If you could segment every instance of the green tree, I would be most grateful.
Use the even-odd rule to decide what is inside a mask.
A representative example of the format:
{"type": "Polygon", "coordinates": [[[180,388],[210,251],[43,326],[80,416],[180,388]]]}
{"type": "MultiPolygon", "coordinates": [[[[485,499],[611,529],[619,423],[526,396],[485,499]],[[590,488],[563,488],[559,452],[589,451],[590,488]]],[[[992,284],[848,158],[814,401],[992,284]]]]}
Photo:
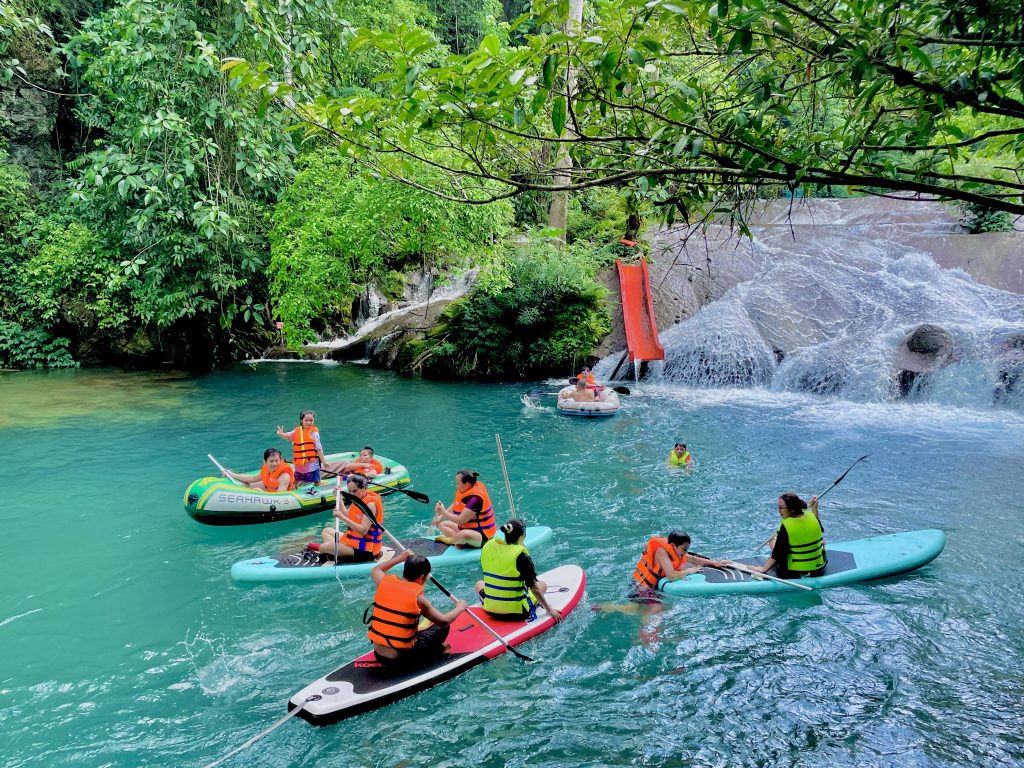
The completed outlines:
{"type": "Polygon", "coordinates": [[[506,202],[471,208],[438,198],[428,191],[445,182],[443,174],[428,164],[414,164],[405,170],[417,189],[385,178],[374,178],[360,173],[358,165],[336,151],[320,150],[303,157],[301,170],[275,209],[270,236],[272,255],[269,271],[274,314],[283,321],[286,338],[293,346],[312,340],[327,322],[337,329],[350,318],[352,303],[368,282],[374,281],[400,296],[402,285],[401,272],[427,265],[442,267],[486,260],[494,243],[508,231],[512,216],[511,206],[506,202]]]}
{"type": "MultiPolygon", "coordinates": [[[[503,45],[498,36],[485,36],[477,50],[433,64],[435,45],[420,29],[362,31],[352,46],[377,51],[391,60],[390,93],[308,101],[298,108],[314,130],[325,132],[369,163],[382,163],[396,151],[420,158],[442,147],[451,154],[446,172],[461,180],[437,191],[451,199],[479,203],[532,190],[560,191],[625,184],[669,218],[736,212],[747,198],[813,185],[921,193],[1024,214],[1024,182],[1017,180],[1024,151],[1024,25],[1018,4],[1002,0],[928,0],[918,3],[835,0],[807,7],[788,0],[657,1],[605,0],[579,40],[563,34],[567,4],[534,4],[528,23],[535,31],[519,46],[503,45]],[[567,183],[553,183],[556,154],[545,148],[567,144],[575,164],[567,183]],[[970,159],[998,154],[1010,160],[1005,171],[971,173],[970,159]],[[473,180],[499,181],[502,191],[487,194],[473,180]],[[1005,127],[987,128],[978,114],[1005,121],[1005,127]],[[574,72],[577,85],[566,94],[566,72],[574,72]],[[831,110],[836,120],[821,121],[823,110],[831,110]]],[[[274,76],[251,72],[248,83],[266,93],[277,88],[274,76]]]]}

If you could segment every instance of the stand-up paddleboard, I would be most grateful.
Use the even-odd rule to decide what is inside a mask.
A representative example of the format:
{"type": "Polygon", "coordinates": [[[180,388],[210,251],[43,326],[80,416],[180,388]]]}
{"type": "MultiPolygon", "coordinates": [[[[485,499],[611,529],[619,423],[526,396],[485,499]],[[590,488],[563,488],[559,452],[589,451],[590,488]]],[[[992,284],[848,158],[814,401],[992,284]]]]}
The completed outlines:
{"type": "MultiPolygon", "coordinates": [[[[823,575],[795,580],[799,584],[817,589],[889,577],[917,569],[932,561],[942,552],[945,542],[944,532],[933,529],[897,533],[826,545],[828,563],[823,575]]],[[[658,587],[666,594],[692,596],[731,594],[765,594],[785,592],[796,593],[797,589],[782,583],[759,579],[735,569],[705,568],[700,572],[675,581],[662,580],[658,587]]],[[[761,565],[767,560],[763,556],[734,561],[750,565],[761,565]]],[[[768,575],[775,575],[774,568],[768,575]]]]}
{"type": "MultiPolygon", "coordinates": [[[[411,670],[393,670],[378,664],[372,651],[337,669],[296,693],[288,703],[289,712],[301,706],[300,717],[315,725],[326,725],[382,706],[426,689],[460,674],[479,664],[503,654],[507,649],[465,613],[453,622],[447,641],[451,646],[451,654],[411,670]]],[[[548,585],[547,601],[565,616],[577,606],[585,589],[586,575],[578,565],[565,565],[546,572],[538,577],[548,585]]],[[[554,627],[554,619],[539,607],[535,621],[500,621],[484,613],[478,603],[469,609],[514,647],[554,627]]]]}
{"type": "MultiPolygon", "coordinates": [[[[385,544],[380,558],[376,561],[335,565],[332,559],[303,558],[302,554],[281,554],[274,556],[259,557],[236,562],[231,569],[231,577],[240,582],[289,582],[331,580],[337,578],[367,577],[376,564],[392,557],[395,553],[394,549],[385,544]]],[[[460,548],[437,542],[431,539],[412,539],[402,542],[406,547],[412,549],[414,553],[426,556],[436,568],[479,562],[480,548],[460,548]]],[[[551,539],[553,533],[551,528],[544,526],[533,526],[526,529],[524,545],[528,548],[544,543],[551,539]]],[[[498,536],[504,538],[499,531],[498,536]]]]}
{"type": "MultiPolygon", "coordinates": [[[[280,521],[330,510],[335,504],[337,482],[332,476],[321,485],[303,484],[292,491],[276,492],[247,488],[223,477],[205,477],[194,481],[186,490],[184,497],[185,510],[198,522],[211,525],[240,525],[280,521]]],[[[374,457],[383,465],[385,472],[371,479],[376,485],[370,487],[384,497],[396,488],[411,483],[408,469],[403,465],[378,454],[374,457]]],[[[358,456],[357,451],[326,455],[328,463],[355,460],[358,456]]]]}

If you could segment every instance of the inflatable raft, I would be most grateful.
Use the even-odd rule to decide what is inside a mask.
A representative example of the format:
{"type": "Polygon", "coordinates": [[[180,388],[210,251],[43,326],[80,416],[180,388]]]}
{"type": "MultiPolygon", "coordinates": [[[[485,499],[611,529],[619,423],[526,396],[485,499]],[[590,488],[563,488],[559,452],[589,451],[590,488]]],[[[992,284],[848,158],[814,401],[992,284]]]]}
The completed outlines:
{"type": "MultiPolygon", "coordinates": [[[[506,647],[478,624],[484,621],[513,648],[555,626],[554,620],[544,609],[538,609],[535,621],[500,621],[484,613],[478,603],[453,621],[447,640],[451,647],[450,654],[416,668],[396,669],[382,666],[371,651],[340,667],[299,691],[288,702],[289,713],[300,708],[298,716],[315,725],[325,725],[378,708],[436,685],[506,652],[506,647]]],[[[577,565],[565,565],[538,575],[548,586],[546,597],[551,606],[566,616],[576,608],[584,593],[586,578],[584,571],[577,565]]],[[[442,610],[446,610],[439,593],[433,592],[429,597],[442,610]]]]}
{"type": "MultiPolygon", "coordinates": [[[[878,536],[826,545],[828,563],[823,575],[795,580],[798,584],[816,589],[844,585],[893,576],[915,570],[929,563],[942,552],[945,542],[944,532],[933,528],[878,536]]],[[[762,594],[797,593],[798,589],[783,583],[759,579],[736,569],[705,568],[700,572],[675,581],[661,580],[658,589],[670,595],[700,596],[729,594],[762,594]]],[[[760,557],[734,561],[750,565],[762,565],[767,558],[760,557]]]]}
{"type": "Polygon", "coordinates": [[[569,416],[589,418],[597,418],[614,416],[621,407],[619,396],[611,387],[607,387],[598,394],[598,399],[593,402],[579,402],[572,400],[570,396],[575,390],[575,386],[568,386],[558,392],[557,409],[559,413],[569,416]]]}
{"type": "MultiPolygon", "coordinates": [[[[252,558],[235,563],[231,569],[231,577],[238,582],[300,582],[330,580],[337,578],[367,577],[376,564],[393,556],[395,551],[385,543],[380,560],[374,562],[352,563],[335,565],[333,559],[304,559],[301,554],[281,554],[274,556],[252,558]]],[[[459,548],[423,538],[403,541],[404,545],[416,553],[428,557],[435,569],[443,567],[479,562],[480,548],[459,548]]],[[[552,529],[544,526],[527,527],[524,544],[529,548],[552,539],[552,529]]]]}
{"type": "MultiPolygon", "coordinates": [[[[287,492],[273,492],[251,489],[224,477],[205,477],[193,482],[184,493],[184,505],[187,512],[199,522],[214,525],[234,525],[270,522],[298,517],[328,510],[335,505],[336,478],[326,478],[321,486],[306,484],[287,492]]],[[[411,482],[406,466],[377,454],[376,458],[383,465],[385,472],[371,480],[387,488],[370,487],[382,495],[393,493],[394,488],[411,482]]],[[[328,463],[353,460],[358,457],[357,451],[326,455],[328,463]]]]}

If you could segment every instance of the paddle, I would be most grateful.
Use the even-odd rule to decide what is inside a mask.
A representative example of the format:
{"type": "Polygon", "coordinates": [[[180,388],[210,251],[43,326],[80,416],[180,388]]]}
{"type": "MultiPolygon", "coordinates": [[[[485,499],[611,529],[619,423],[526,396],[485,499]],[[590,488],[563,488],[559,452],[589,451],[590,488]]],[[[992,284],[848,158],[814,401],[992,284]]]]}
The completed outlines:
{"type": "Polygon", "coordinates": [[[504,479],[512,516],[514,518],[518,517],[515,506],[504,454],[500,436],[497,432],[495,435],[498,454],[504,479]]]}
{"type": "Polygon", "coordinates": [[[813,587],[797,583],[793,580],[789,580],[752,570],[746,566],[735,562],[730,561],[727,567],[751,575],[752,578],[762,578],[770,581],[774,581],[791,587],[797,589],[808,591],[813,591],[813,587]]]}
{"type": "MultiPolygon", "coordinates": [[[[371,479],[367,479],[368,484],[405,494],[422,503],[429,503],[430,499],[427,495],[420,492],[405,489],[395,486],[391,486],[375,482],[371,479]]],[[[322,473],[322,477],[339,477],[341,473],[326,470],[322,473]]]]}
{"type": "Polygon", "coordinates": [[[230,475],[226,469],[210,454],[208,452],[207,456],[217,467],[223,474],[226,479],[235,484],[240,486],[245,485],[230,475]]]}
{"type": "MultiPolygon", "coordinates": [[[[822,498],[843,480],[856,464],[866,459],[870,455],[864,455],[852,463],[843,474],[838,477],[828,489],[818,495],[818,501],[822,498]]],[[[777,530],[755,550],[755,554],[765,547],[775,536],[777,532],[777,530]]]]}
{"type": "MultiPolygon", "coordinates": [[[[371,509],[362,500],[346,491],[339,491],[340,495],[348,502],[356,504],[392,542],[397,547],[399,552],[403,552],[408,548],[377,520],[371,509]]],[[[493,630],[490,626],[471,611],[465,611],[471,618],[475,622],[503,645],[510,652],[523,661],[533,662],[534,659],[516,650],[502,637],[493,630]]],[[[432,575],[428,578],[439,590],[455,603],[458,599],[432,575]]]]}

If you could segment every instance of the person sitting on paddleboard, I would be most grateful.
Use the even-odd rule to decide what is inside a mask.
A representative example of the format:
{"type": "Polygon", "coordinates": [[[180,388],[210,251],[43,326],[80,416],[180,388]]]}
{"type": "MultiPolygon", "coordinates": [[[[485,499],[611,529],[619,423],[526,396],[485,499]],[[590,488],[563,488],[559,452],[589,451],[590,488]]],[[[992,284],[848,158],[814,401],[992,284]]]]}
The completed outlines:
{"type": "Polygon", "coordinates": [[[378,523],[383,524],[384,512],[383,502],[378,494],[368,489],[367,478],[359,474],[349,474],[346,483],[348,492],[362,501],[371,511],[372,517],[368,516],[354,503],[344,510],[342,493],[338,493],[335,509],[333,515],[347,526],[347,530],[339,534],[335,528],[327,527],[322,530],[322,543],[307,545],[307,551],[318,551],[322,554],[335,556],[337,560],[347,558],[354,562],[367,562],[375,560],[381,553],[383,537],[383,531],[378,523]]]}
{"type": "Polygon", "coordinates": [[[442,535],[436,539],[447,544],[458,546],[481,547],[496,534],[496,526],[492,503],[485,485],[479,479],[479,473],[464,468],[455,474],[456,489],[454,501],[447,509],[441,501],[437,502],[432,524],[439,528],[442,535]]]}
{"type": "Polygon", "coordinates": [[[457,600],[452,609],[446,613],[439,612],[424,594],[424,587],[431,570],[431,563],[424,557],[406,550],[387,561],[376,565],[370,574],[377,587],[373,603],[364,614],[364,623],[369,624],[368,636],[373,646],[374,657],[383,665],[417,665],[431,661],[450,652],[450,647],[446,642],[451,623],[468,607],[464,600],[457,600]],[[401,562],[405,562],[402,579],[387,572],[401,562]],[[418,630],[421,615],[432,622],[432,626],[418,630]]]}
{"type": "Polygon", "coordinates": [[[249,475],[234,473],[228,470],[224,470],[225,476],[232,478],[253,489],[280,492],[293,490],[295,486],[295,474],[293,469],[283,458],[281,452],[274,448],[269,448],[264,451],[264,463],[259,473],[249,475]]]}
{"type": "Polygon", "coordinates": [[[476,590],[482,600],[484,611],[498,619],[522,621],[535,618],[537,605],[545,609],[558,623],[561,619],[561,613],[549,605],[545,597],[547,589],[546,583],[538,579],[535,566],[523,542],[526,526],[522,520],[513,519],[500,526],[505,539],[493,538],[484,545],[479,556],[484,578],[476,583],[476,590]]]}
{"type": "Polygon", "coordinates": [[[325,467],[326,471],[339,475],[351,473],[357,473],[369,478],[374,478],[383,473],[383,467],[380,461],[374,457],[373,447],[365,446],[359,453],[355,460],[344,462],[336,462],[325,467]]]}
{"type": "Polygon", "coordinates": [[[675,468],[689,466],[693,464],[693,459],[685,444],[677,441],[668,458],[668,466],[675,468]]]}
{"type": "Polygon", "coordinates": [[[647,544],[643,553],[634,570],[634,598],[650,598],[662,579],[673,581],[697,572],[703,567],[722,567],[725,561],[713,560],[694,554],[688,554],[692,539],[686,532],[672,531],[665,537],[652,537],[647,544]],[[688,567],[688,563],[693,563],[693,567],[688,567]]]}
{"type": "Polygon", "coordinates": [[[584,379],[576,379],[575,384],[576,389],[568,394],[567,398],[579,402],[593,402],[598,399],[594,391],[587,386],[584,379]]]}
{"type": "Polygon", "coordinates": [[[277,425],[277,435],[293,443],[293,460],[295,479],[296,484],[312,483],[318,485],[321,481],[320,470],[326,463],[318,429],[314,426],[315,414],[312,410],[304,410],[300,413],[299,425],[289,432],[284,432],[282,426],[277,425]]]}
{"type": "Polygon", "coordinates": [[[771,555],[763,566],[748,566],[750,570],[766,573],[775,566],[778,578],[790,579],[822,575],[827,562],[822,526],[820,522],[817,496],[812,497],[807,504],[796,493],[788,492],[778,498],[777,508],[782,520],[775,537],[769,541],[771,555]]]}

